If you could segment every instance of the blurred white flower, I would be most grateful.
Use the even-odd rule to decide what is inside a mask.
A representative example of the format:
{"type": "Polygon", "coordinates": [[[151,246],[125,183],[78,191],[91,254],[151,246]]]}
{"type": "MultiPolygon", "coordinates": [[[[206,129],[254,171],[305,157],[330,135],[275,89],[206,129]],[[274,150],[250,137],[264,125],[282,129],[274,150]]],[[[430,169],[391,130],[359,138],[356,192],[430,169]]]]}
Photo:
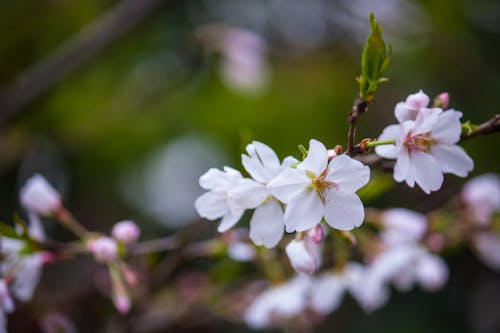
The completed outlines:
{"type": "Polygon", "coordinates": [[[102,236],[96,239],[89,240],[87,244],[87,248],[94,256],[97,261],[103,263],[108,263],[117,259],[118,255],[118,248],[117,244],[115,240],[108,237],[102,236]]]}
{"type": "Polygon", "coordinates": [[[300,313],[307,307],[307,297],[311,282],[309,278],[303,275],[299,275],[285,283],[271,288],[265,291],[256,298],[246,311],[244,317],[247,324],[254,329],[259,329],[270,326],[276,320],[283,319],[287,319],[300,313]]]}
{"type": "Polygon", "coordinates": [[[117,240],[123,243],[128,244],[136,242],[139,239],[141,231],[135,222],[131,221],[122,221],[117,223],[113,226],[111,234],[117,240]]]}
{"type": "Polygon", "coordinates": [[[500,209],[500,177],[496,174],[486,174],[474,178],[465,184],[462,191],[462,199],[471,211],[476,222],[483,225],[488,224],[491,220],[491,215],[500,209]]]}
{"type": "Polygon", "coordinates": [[[381,215],[380,220],[383,227],[381,231],[380,236],[385,245],[388,246],[420,241],[424,235],[427,229],[427,221],[424,215],[410,210],[399,208],[385,210],[381,215]]]}
{"type": "Polygon", "coordinates": [[[309,275],[313,274],[320,266],[321,262],[321,245],[315,242],[307,236],[302,239],[295,239],[290,242],[286,247],[286,252],[291,264],[295,271],[308,274],[309,275]]]}
{"type": "Polygon", "coordinates": [[[485,264],[496,271],[500,271],[500,235],[488,232],[478,232],[473,237],[473,244],[475,248],[477,254],[480,260],[485,264]]]}
{"type": "Polygon", "coordinates": [[[382,141],[396,139],[396,145],[383,145],[375,147],[376,153],[382,157],[390,159],[397,159],[394,168],[394,179],[399,182],[406,181],[408,186],[413,187],[416,182],[426,194],[441,188],[443,181],[443,173],[451,173],[464,178],[473,168],[473,161],[460,146],[456,145],[460,139],[461,129],[460,119],[463,113],[453,110],[443,111],[437,107],[432,109],[420,109],[415,120],[409,120],[397,125],[390,125],[384,129],[378,140],[382,141]]]}
{"type": "Polygon", "coordinates": [[[323,217],[332,228],[343,230],[350,230],[362,224],[364,217],[364,209],[361,199],[354,193],[368,182],[370,174],[370,169],[359,162],[345,155],[334,157],[328,164],[328,153],[324,145],[317,140],[311,139],[307,156],[296,168],[288,168],[282,172],[267,185],[268,191],[281,201],[287,204],[285,215],[286,232],[303,231],[316,227],[323,217]]]}
{"type": "Polygon", "coordinates": [[[242,241],[237,241],[230,244],[229,243],[228,249],[228,253],[229,257],[236,261],[244,262],[253,260],[256,254],[254,247],[249,244],[242,241]]]}
{"type": "Polygon", "coordinates": [[[27,180],[25,184],[20,191],[20,200],[23,207],[28,211],[39,215],[46,216],[52,215],[56,210],[60,208],[62,204],[60,195],[48,182],[45,178],[37,174],[27,180]]]}

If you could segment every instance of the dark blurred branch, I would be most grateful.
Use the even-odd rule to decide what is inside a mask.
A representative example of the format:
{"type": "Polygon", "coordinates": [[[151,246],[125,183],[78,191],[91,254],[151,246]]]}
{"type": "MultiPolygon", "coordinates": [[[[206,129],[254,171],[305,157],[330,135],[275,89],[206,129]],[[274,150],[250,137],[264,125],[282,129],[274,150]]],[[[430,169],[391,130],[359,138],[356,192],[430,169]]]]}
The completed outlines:
{"type": "Polygon", "coordinates": [[[355,139],[356,125],[357,121],[361,115],[367,111],[369,102],[358,97],[357,97],[351,112],[349,113],[348,118],[349,125],[348,136],[348,140],[346,154],[350,156],[354,156],[357,152],[356,153],[354,145],[355,139]]]}
{"type": "Polygon", "coordinates": [[[474,131],[473,131],[469,133],[463,133],[461,137],[461,141],[463,141],[476,136],[489,134],[500,131],[500,114],[496,114],[493,118],[477,126],[474,131]]]}
{"type": "Polygon", "coordinates": [[[16,80],[0,92],[0,124],[4,123],[10,117],[21,110],[31,102],[53,86],[62,78],[69,73],[75,70],[98,53],[109,44],[132,29],[157,9],[166,0],[123,0],[90,24],[68,41],[64,43],[48,57],[35,64],[20,74],[16,80]]]}

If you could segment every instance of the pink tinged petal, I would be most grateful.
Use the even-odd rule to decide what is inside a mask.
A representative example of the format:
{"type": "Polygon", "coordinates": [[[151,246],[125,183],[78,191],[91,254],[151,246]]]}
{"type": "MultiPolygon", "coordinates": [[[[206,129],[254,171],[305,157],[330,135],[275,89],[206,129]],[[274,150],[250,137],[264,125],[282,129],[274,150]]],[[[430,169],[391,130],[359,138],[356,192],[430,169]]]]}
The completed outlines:
{"type": "Polygon", "coordinates": [[[195,203],[195,208],[197,212],[200,216],[211,220],[216,219],[222,216],[227,213],[228,209],[226,202],[226,197],[225,192],[211,191],[204,194],[197,199],[195,203]]]}
{"type": "Polygon", "coordinates": [[[249,238],[257,245],[263,245],[268,248],[271,248],[277,245],[281,239],[284,233],[284,213],[279,203],[275,200],[272,200],[257,208],[254,213],[250,222],[250,229],[249,238]]]}
{"type": "Polygon", "coordinates": [[[307,156],[302,163],[297,166],[297,169],[304,171],[310,171],[317,175],[321,174],[325,169],[327,165],[328,159],[328,153],[324,145],[320,142],[311,138],[309,145],[309,148],[307,156]]]}
{"type": "Polygon", "coordinates": [[[473,169],[474,165],[473,161],[461,147],[456,145],[447,145],[439,144],[437,145],[432,145],[430,153],[432,154],[439,164],[443,173],[451,173],[456,175],[460,177],[466,177],[469,172],[473,169]]]}
{"type": "MultiPolygon", "coordinates": [[[[377,140],[380,141],[384,141],[393,139],[398,140],[401,136],[402,129],[400,125],[388,125],[383,131],[377,140]]],[[[392,159],[396,159],[399,149],[394,145],[384,145],[375,147],[375,152],[380,156],[384,158],[392,159]]]]}
{"type": "Polygon", "coordinates": [[[460,118],[462,117],[462,113],[458,111],[452,110],[448,110],[439,115],[437,121],[432,130],[432,136],[438,143],[445,144],[453,144],[458,142],[460,138],[461,132],[461,127],[460,118]]]}
{"type": "Polygon", "coordinates": [[[414,127],[411,134],[422,134],[430,132],[436,124],[438,120],[439,115],[441,114],[442,110],[438,108],[431,109],[421,109],[415,121],[414,127]]]}
{"type": "Polygon", "coordinates": [[[308,178],[305,174],[300,171],[296,169],[286,169],[282,172],[275,178],[267,184],[267,188],[270,193],[281,201],[286,203],[304,192],[311,183],[311,179],[308,178]]]}
{"type": "Polygon", "coordinates": [[[355,192],[368,183],[370,176],[370,171],[369,167],[364,165],[360,162],[346,155],[341,155],[332,159],[329,165],[329,170],[326,179],[338,185],[339,189],[345,192],[355,192]]]}
{"type": "Polygon", "coordinates": [[[285,213],[285,224],[287,232],[299,231],[304,231],[314,227],[321,221],[324,210],[324,206],[320,198],[316,192],[311,190],[308,190],[295,198],[288,203],[285,213]]]}
{"type": "Polygon", "coordinates": [[[408,120],[415,120],[416,117],[418,113],[418,110],[413,110],[408,107],[405,102],[400,102],[396,105],[395,110],[395,116],[397,120],[401,123],[408,120]]]}
{"type": "Polygon", "coordinates": [[[264,185],[257,182],[251,179],[246,178],[240,180],[235,184],[233,188],[228,191],[227,199],[230,209],[236,208],[237,209],[252,209],[257,207],[262,204],[269,195],[269,193],[264,185]]]}
{"type": "Polygon", "coordinates": [[[418,93],[412,94],[409,95],[406,100],[406,104],[411,108],[416,109],[424,108],[428,106],[430,101],[430,97],[426,94],[421,90],[420,89],[418,93]]]}
{"type": "Polygon", "coordinates": [[[327,199],[324,216],[327,223],[333,228],[341,230],[351,230],[356,227],[358,227],[363,223],[364,217],[364,208],[362,202],[356,194],[352,193],[348,193],[341,191],[333,190],[335,189],[327,191],[326,195],[327,199]]]}
{"type": "Polygon", "coordinates": [[[310,297],[310,305],[314,311],[320,314],[326,315],[336,310],[340,306],[345,289],[344,284],[341,278],[333,274],[323,274],[312,285],[310,297]]]}
{"type": "Polygon", "coordinates": [[[410,159],[410,167],[411,165],[410,175],[420,187],[426,194],[430,194],[431,191],[435,191],[441,188],[444,179],[442,173],[441,168],[435,158],[430,154],[422,152],[412,152],[410,159]]]}
{"type": "Polygon", "coordinates": [[[427,291],[435,291],[441,289],[447,282],[449,273],[448,268],[444,260],[437,256],[426,253],[419,259],[415,267],[415,271],[416,279],[422,288],[427,291]]]}
{"type": "Polygon", "coordinates": [[[242,216],[244,212],[244,210],[231,210],[226,213],[223,217],[220,224],[219,225],[217,230],[222,233],[226,231],[236,224],[240,219],[242,216]]]}

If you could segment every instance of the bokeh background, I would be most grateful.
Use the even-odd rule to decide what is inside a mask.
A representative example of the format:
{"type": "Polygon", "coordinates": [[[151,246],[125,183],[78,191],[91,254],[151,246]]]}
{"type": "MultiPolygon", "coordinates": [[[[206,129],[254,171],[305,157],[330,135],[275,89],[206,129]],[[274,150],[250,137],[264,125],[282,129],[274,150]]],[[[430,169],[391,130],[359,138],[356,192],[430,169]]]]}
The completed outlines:
{"type": "MultiPolygon", "coordinates": [[[[17,193],[24,180],[37,171],[47,177],[63,194],[68,207],[89,228],[106,232],[115,221],[132,218],[142,226],[144,239],[166,236],[198,220],[192,204],[201,191],[197,178],[210,167],[240,166],[239,158],[245,145],[254,139],[267,143],[282,156],[300,154],[296,146],[315,138],[331,146],[346,143],[347,117],[356,92],[362,46],[369,30],[368,15],[373,12],[383,28],[385,40],[393,45],[393,60],[386,75],[390,80],[379,88],[375,103],[359,122],[358,138],[378,135],[386,125],[395,121],[393,114],[395,104],[421,88],[432,97],[446,90],[451,96],[450,106],[465,113],[462,119],[478,124],[497,113],[500,102],[500,3],[494,0],[451,0],[435,1],[383,0],[205,0],[177,1],[45,0],[0,1],[0,220],[11,221],[13,212],[20,212],[17,193]]],[[[36,322],[50,314],[71,318],[80,332],[134,331],[143,332],[249,331],[239,318],[224,315],[222,301],[212,299],[182,310],[167,304],[180,297],[179,286],[203,285],[208,289],[253,273],[242,263],[202,261],[176,267],[172,272],[161,272],[147,297],[158,306],[149,312],[140,306],[125,318],[118,316],[96,280],[100,269],[83,259],[48,267],[33,303],[21,307],[9,320],[13,332],[34,332],[40,329],[36,322]]],[[[315,329],[319,332],[419,332],[500,332],[499,302],[500,276],[479,263],[468,250],[459,249],[448,256],[452,277],[444,290],[432,295],[415,290],[406,294],[394,293],[387,307],[367,316],[351,300],[315,329]]],[[[367,205],[378,207],[406,207],[425,212],[441,205],[457,193],[465,180],[446,176],[444,189],[428,197],[397,184],[376,198],[368,198],[367,205]]],[[[488,136],[470,140],[463,145],[475,162],[474,174],[499,171],[498,136],[488,136]]],[[[69,234],[47,221],[48,233],[57,239],[72,239],[69,234]]],[[[200,237],[214,236],[215,224],[204,221],[200,237]]],[[[159,255],[148,259],[152,269],[162,268],[166,257],[159,255]]]]}

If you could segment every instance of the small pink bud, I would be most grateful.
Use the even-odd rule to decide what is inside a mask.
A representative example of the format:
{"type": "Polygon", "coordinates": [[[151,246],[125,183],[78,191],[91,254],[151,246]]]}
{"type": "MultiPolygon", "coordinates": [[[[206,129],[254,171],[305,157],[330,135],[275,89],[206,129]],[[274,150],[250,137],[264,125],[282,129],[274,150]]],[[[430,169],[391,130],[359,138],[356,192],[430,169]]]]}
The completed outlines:
{"type": "Polygon", "coordinates": [[[30,212],[44,216],[49,216],[62,207],[61,199],[59,194],[48,182],[45,178],[37,174],[26,181],[25,185],[20,189],[20,200],[23,207],[30,212]]]}
{"type": "Polygon", "coordinates": [[[286,247],[286,252],[289,258],[291,264],[295,271],[305,273],[310,275],[316,271],[319,268],[321,261],[320,245],[317,244],[306,238],[302,240],[292,240],[286,247]]]}
{"type": "Polygon", "coordinates": [[[131,307],[131,302],[129,297],[124,293],[116,294],[113,298],[113,302],[116,308],[120,313],[125,314],[129,312],[131,307]]]}
{"type": "Polygon", "coordinates": [[[439,233],[431,233],[427,238],[426,243],[429,249],[433,252],[439,252],[443,249],[446,244],[446,239],[444,235],[439,233]]]}
{"type": "Polygon", "coordinates": [[[335,149],[330,149],[327,151],[328,155],[328,160],[330,160],[337,156],[337,151],[336,153],[335,149]]]}
{"type": "Polygon", "coordinates": [[[121,266],[121,270],[125,279],[125,280],[129,286],[134,287],[138,284],[138,280],[136,272],[132,270],[129,266],[124,263],[121,266]]]}
{"type": "Polygon", "coordinates": [[[307,231],[307,236],[311,238],[311,239],[314,243],[319,244],[322,240],[324,235],[324,231],[321,225],[319,223],[317,226],[307,231]]]}
{"type": "Polygon", "coordinates": [[[123,221],[116,223],[113,227],[112,232],[112,236],[117,240],[126,244],[132,243],[138,240],[140,236],[141,231],[137,224],[132,221],[123,221]]]}
{"type": "Polygon", "coordinates": [[[112,239],[108,237],[101,237],[94,240],[88,241],[87,246],[88,250],[93,253],[96,260],[103,263],[107,263],[117,259],[118,253],[118,248],[116,242],[112,239]]]}
{"type": "Polygon", "coordinates": [[[434,105],[443,109],[447,109],[449,105],[449,94],[446,92],[444,92],[440,94],[434,99],[434,105]]]}

